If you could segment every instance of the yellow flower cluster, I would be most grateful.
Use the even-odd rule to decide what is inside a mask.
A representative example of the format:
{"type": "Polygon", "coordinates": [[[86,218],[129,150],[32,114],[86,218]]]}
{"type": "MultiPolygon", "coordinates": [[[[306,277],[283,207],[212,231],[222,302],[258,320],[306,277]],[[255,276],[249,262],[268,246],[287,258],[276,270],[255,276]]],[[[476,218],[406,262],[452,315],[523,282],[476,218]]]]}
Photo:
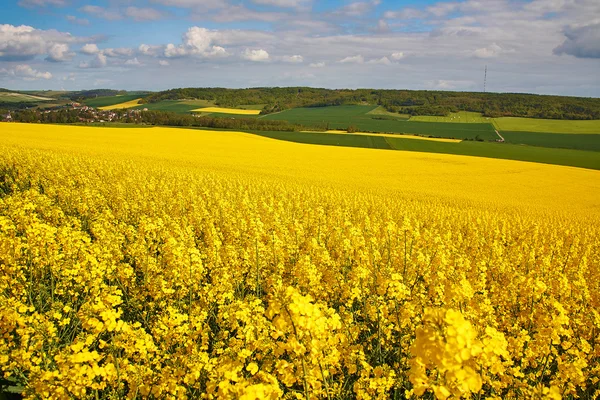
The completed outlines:
{"type": "Polygon", "coordinates": [[[239,133],[141,129],[137,130],[44,127],[48,132],[9,127],[0,137],[0,386],[22,387],[25,398],[295,399],[482,398],[597,398],[600,394],[600,201],[592,192],[600,184],[600,172],[500,161],[499,181],[469,180],[466,173],[496,165],[485,159],[312,146],[273,141],[239,133]],[[397,178],[403,164],[425,169],[428,164],[440,166],[440,177],[431,174],[426,182],[416,169],[397,178]],[[544,188],[522,180],[534,176],[557,180],[555,187],[544,188]],[[497,196],[520,187],[529,191],[535,209],[522,192],[505,199],[497,196]],[[114,140],[115,146],[100,150],[101,146],[114,140]]]}

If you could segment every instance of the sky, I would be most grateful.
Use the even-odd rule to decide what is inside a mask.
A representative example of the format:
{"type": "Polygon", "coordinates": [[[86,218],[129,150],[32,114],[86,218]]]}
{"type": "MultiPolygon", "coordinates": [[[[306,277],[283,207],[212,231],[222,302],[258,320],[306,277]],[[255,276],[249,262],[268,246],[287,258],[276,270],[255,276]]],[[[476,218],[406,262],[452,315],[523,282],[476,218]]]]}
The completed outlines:
{"type": "Polygon", "coordinates": [[[100,88],[135,90],[162,90],[179,87],[223,87],[304,86],[334,88],[367,88],[484,91],[484,71],[487,65],[487,92],[515,92],[600,97],[600,0],[466,0],[462,1],[406,0],[83,0],[2,0],[0,11],[0,87],[24,90],[78,90],[100,88]]]}

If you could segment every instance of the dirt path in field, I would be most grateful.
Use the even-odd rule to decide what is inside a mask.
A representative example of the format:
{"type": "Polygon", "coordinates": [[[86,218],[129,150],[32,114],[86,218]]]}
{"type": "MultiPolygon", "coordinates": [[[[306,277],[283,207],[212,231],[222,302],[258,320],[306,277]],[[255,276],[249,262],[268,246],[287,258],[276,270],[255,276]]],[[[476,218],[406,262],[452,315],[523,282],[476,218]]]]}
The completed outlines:
{"type": "Polygon", "coordinates": [[[495,133],[499,136],[500,140],[500,142],[505,142],[505,139],[500,134],[497,129],[496,131],[495,129],[495,133]]]}

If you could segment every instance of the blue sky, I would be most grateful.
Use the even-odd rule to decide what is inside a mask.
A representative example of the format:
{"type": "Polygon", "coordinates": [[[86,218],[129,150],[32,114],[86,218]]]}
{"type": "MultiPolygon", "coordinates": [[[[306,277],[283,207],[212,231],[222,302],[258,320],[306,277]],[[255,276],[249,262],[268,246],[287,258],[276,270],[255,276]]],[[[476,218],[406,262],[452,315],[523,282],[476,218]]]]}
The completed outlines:
{"type": "Polygon", "coordinates": [[[0,86],[15,89],[65,89],[106,88],[159,90],[175,87],[200,86],[242,87],[263,86],[365,87],[481,91],[483,84],[483,69],[488,65],[488,89],[492,91],[595,96],[600,96],[600,3],[596,0],[468,0],[461,1],[301,0],[5,0],[0,18],[0,86]]]}

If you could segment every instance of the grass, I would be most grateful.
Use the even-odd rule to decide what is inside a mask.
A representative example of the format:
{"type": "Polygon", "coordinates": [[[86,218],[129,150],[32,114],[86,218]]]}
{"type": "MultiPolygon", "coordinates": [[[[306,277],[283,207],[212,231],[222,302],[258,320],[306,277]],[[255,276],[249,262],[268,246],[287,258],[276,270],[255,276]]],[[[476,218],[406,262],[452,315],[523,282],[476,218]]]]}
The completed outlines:
{"type": "Polygon", "coordinates": [[[164,100],[159,102],[143,104],[134,108],[137,109],[142,109],[147,108],[148,110],[163,111],[179,113],[189,113],[193,110],[202,107],[209,107],[214,105],[213,101],[205,100],[164,100]]]}
{"type": "Polygon", "coordinates": [[[494,122],[499,131],[518,131],[533,132],[554,133],[577,134],[600,134],[600,120],[562,120],[542,119],[507,117],[495,118],[494,122]]]}
{"type": "Polygon", "coordinates": [[[384,107],[380,106],[368,112],[367,114],[373,116],[383,116],[390,117],[396,119],[408,120],[411,116],[407,114],[402,114],[390,112],[385,109],[384,107]]]}
{"type": "Polygon", "coordinates": [[[94,107],[96,108],[116,105],[118,104],[127,102],[141,98],[136,94],[130,94],[132,95],[112,96],[100,97],[87,99],[82,102],[90,107],[94,107]]]}
{"type": "Polygon", "coordinates": [[[377,137],[373,136],[348,134],[344,135],[323,133],[287,132],[272,132],[250,131],[254,134],[275,139],[290,141],[300,143],[352,147],[360,147],[378,149],[384,149],[473,156],[534,162],[569,166],[600,170],[600,153],[592,151],[526,146],[504,143],[467,141],[455,143],[419,140],[407,140],[400,137],[396,138],[388,136],[377,137]]]}
{"type": "Polygon", "coordinates": [[[553,133],[528,132],[510,131],[502,131],[501,134],[505,139],[506,143],[517,144],[523,144],[533,146],[584,150],[600,152],[600,134],[577,134],[573,133],[569,134],[553,133]]]}
{"type": "Polygon", "coordinates": [[[461,139],[470,139],[495,140],[497,137],[491,124],[460,123],[424,122],[407,121],[400,118],[393,118],[383,115],[373,115],[368,113],[378,108],[374,106],[348,105],[344,106],[321,107],[315,108],[297,108],[265,116],[264,119],[283,120],[304,125],[308,127],[317,127],[324,130],[335,129],[346,129],[350,126],[354,126],[359,131],[389,133],[399,133],[461,139]]]}
{"type": "Polygon", "coordinates": [[[34,103],[44,101],[53,101],[56,99],[34,95],[22,93],[10,92],[0,92],[0,102],[7,103],[16,103],[29,102],[34,103]]]}
{"type": "Polygon", "coordinates": [[[493,119],[487,117],[483,117],[481,113],[473,112],[462,111],[457,113],[452,113],[447,116],[414,116],[410,118],[410,121],[427,122],[437,122],[460,123],[492,123],[493,119]]]}

